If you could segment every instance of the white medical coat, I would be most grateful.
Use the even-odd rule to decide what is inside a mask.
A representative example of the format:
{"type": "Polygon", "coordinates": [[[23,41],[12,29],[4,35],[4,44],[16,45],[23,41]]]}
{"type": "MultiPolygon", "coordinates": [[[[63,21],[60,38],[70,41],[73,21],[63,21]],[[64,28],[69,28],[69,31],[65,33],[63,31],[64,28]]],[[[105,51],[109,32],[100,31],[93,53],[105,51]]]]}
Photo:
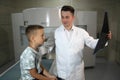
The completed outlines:
{"type": "Polygon", "coordinates": [[[84,75],[84,69],[83,54],[84,45],[86,45],[91,48],[94,49],[96,45],[98,40],[97,39],[93,39],[93,37],[89,36],[89,34],[83,29],[73,26],[72,27],[73,31],[70,39],[69,41],[65,33],[65,29],[63,25],[60,26],[60,27],[56,29],[55,33],[55,37],[56,51],[56,56],[57,72],[57,76],[66,80],[85,80],[84,75]]]}

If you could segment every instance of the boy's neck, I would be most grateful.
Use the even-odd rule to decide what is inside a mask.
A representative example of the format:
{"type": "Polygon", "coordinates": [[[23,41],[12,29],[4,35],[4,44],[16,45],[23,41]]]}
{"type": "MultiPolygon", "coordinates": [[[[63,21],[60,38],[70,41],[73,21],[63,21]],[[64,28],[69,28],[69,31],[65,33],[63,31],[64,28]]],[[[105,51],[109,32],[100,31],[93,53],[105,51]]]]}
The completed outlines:
{"type": "Polygon", "coordinates": [[[29,44],[29,46],[33,49],[38,52],[38,47],[32,44],[29,44]]]}

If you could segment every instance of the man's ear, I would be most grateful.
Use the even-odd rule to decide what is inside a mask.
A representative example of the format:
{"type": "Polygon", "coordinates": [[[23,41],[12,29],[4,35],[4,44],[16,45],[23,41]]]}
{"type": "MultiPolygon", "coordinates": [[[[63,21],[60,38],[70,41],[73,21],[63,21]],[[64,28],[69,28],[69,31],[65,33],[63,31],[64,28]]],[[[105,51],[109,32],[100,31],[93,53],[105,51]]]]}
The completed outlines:
{"type": "Polygon", "coordinates": [[[75,20],[75,16],[73,14],[73,20],[75,20]]]}

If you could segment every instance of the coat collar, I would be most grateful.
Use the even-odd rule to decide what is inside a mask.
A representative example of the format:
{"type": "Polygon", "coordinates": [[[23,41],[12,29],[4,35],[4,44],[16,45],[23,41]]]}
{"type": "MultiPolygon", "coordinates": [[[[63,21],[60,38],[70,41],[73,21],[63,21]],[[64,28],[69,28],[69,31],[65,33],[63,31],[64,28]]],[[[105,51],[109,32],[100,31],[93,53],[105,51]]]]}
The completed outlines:
{"type": "Polygon", "coordinates": [[[59,30],[61,31],[62,35],[63,36],[65,37],[62,37],[66,40],[64,40],[66,44],[71,45],[74,39],[74,37],[76,33],[76,28],[73,24],[72,28],[73,32],[71,36],[71,39],[69,41],[65,35],[65,31],[64,33],[65,29],[66,28],[62,25],[61,25],[59,30]]]}
{"type": "MultiPolygon", "coordinates": [[[[65,31],[66,29],[62,24],[61,27],[60,27],[62,31],[65,31]]],[[[71,30],[75,30],[75,26],[73,25],[71,30]]]]}

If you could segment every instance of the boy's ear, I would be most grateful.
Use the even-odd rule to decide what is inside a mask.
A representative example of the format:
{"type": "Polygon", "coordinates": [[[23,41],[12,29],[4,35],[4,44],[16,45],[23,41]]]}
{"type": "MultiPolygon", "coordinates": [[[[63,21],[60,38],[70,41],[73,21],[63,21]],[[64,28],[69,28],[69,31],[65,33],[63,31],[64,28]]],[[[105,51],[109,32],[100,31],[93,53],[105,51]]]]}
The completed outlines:
{"type": "Polygon", "coordinates": [[[31,34],[30,40],[33,41],[34,40],[34,36],[32,35],[31,34]]]}

